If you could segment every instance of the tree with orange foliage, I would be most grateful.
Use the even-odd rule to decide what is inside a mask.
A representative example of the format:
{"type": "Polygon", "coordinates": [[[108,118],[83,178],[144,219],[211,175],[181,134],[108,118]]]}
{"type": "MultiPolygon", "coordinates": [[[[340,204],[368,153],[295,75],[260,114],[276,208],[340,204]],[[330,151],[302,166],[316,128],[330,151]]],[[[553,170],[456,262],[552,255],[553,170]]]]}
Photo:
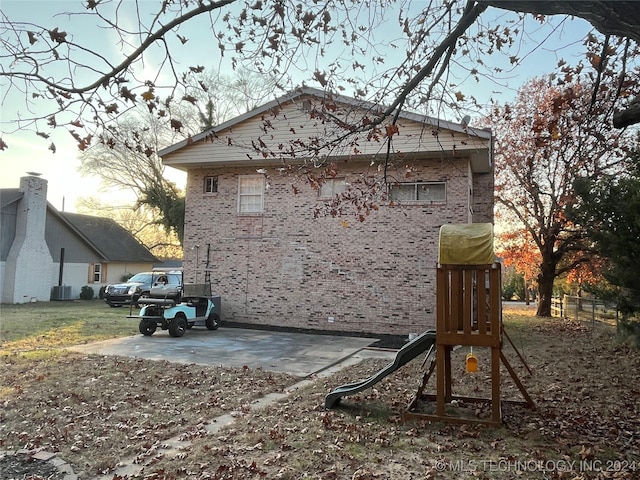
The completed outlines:
{"type": "Polygon", "coordinates": [[[565,215],[565,210],[575,205],[574,179],[581,177],[596,178],[601,175],[614,173],[618,169],[632,144],[630,132],[616,130],[598,119],[608,113],[615,90],[604,88],[596,92],[577,77],[571,82],[561,86],[547,78],[534,79],[522,87],[514,103],[495,106],[490,116],[490,121],[496,137],[495,152],[496,181],[495,186],[497,215],[508,227],[503,236],[508,239],[505,258],[517,263],[516,268],[529,269],[537,262],[535,273],[529,272],[537,281],[538,299],[537,316],[551,316],[551,303],[554,280],[559,276],[572,271],[580,265],[591,261],[593,254],[587,231],[571,223],[565,215]]]}
{"type": "Polygon", "coordinates": [[[529,289],[532,280],[536,278],[541,258],[540,253],[532,239],[523,228],[519,229],[513,229],[498,234],[498,240],[501,246],[498,251],[498,255],[506,266],[513,266],[516,272],[522,275],[524,279],[524,294],[526,303],[529,304],[529,289]]]}

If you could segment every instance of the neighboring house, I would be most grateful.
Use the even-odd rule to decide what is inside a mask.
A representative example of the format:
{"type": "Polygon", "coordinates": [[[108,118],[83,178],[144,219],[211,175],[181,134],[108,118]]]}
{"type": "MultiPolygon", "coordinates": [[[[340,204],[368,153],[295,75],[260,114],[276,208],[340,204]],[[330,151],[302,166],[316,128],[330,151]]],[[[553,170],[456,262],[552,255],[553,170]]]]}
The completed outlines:
{"type": "Polygon", "coordinates": [[[46,201],[47,181],[35,175],[21,178],[20,189],[0,189],[1,212],[0,223],[0,296],[2,303],[21,303],[33,301],[47,301],[51,299],[73,299],[79,297],[82,286],[91,286],[97,296],[101,287],[107,284],[121,282],[122,276],[150,269],[159,261],[127,231],[111,219],[63,212],[59,212],[46,201]]]}
{"type": "Polygon", "coordinates": [[[374,107],[343,96],[330,96],[316,89],[303,88],[160,152],[165,164],[188,172],[184,246],[185,281],[201,280],[208,263],[214,292],[222,295],[225,321],[309,329],[392,334],[419,332],[435,324],[435,277],[440,226],[447,223],[493,222],[493,196],[492,133],[410,113],[400,113],[396,130],[386,124],[373,134],[359,133],[337,147],[324,148],[325,141],[338,138],[375,117],[374,107]],[[373,185],[378,186],[381,198],[362,222],[354,212],[339,216],[333,200],[343,194],[356,196],[373,185]],[[386,134],[393,137],[385,178],[386,134]],[[307,176],[301,166],[315,163],[324,164],[307,176]],[[325,179],[318,188],[310,187],[324,171],[325,179]],[[330,214],[314,214],[327,210],[330,214]]]}

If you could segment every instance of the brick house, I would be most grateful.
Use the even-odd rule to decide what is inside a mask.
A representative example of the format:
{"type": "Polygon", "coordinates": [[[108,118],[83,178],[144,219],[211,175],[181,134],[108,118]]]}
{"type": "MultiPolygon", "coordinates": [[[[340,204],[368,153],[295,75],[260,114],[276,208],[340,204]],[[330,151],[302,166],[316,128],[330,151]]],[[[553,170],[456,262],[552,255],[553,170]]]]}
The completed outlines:
{"type": "Polygon", "coordinates": [[[493,222],[492,133],[410,113],[400,113],[396,131],[383,126],[371,135],[352,131],[375,117],[375,107],[344,96],[331,96],[317,89],[303,88],[160,152],[164,164],[187,171],[184,253],[185,281],[202,281],[208,265],[214,290],[223,296],[225,321],[306,329],[406,335],[435,325],[435,277],[439,227],[447,223],[493,222]],[[349,131],[353,132],[343,142],[329,145],[326,141],[340,138],[349,131]],[[387,134],[392,136],[392,145],[387,154],[387,134]]]}

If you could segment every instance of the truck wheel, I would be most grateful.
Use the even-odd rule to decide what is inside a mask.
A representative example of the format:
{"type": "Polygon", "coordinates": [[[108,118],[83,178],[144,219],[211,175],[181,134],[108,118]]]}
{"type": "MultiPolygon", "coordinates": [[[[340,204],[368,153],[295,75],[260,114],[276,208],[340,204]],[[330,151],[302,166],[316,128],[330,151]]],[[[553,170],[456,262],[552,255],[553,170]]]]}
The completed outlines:
{"type": "Polygon", "coordinates": [[[207,329],[212,330],[217,330],[220,325],[220,318],[217,313],[211,311],[205,322],[206,326],[207,329]]]}
{"type": "Polygon", "coordinates": [[[137,302],[140,300],[143,300],[150,297],[150,294],[146,292],[143,292],[139,297],[134,300],[134,305],[136,308],[140,308],[143,306],[137,302]]]}
{"type": "Polygon", "coordinates": [[[156,323],[157,322],[144,319],[142,319],[139,324],[139,332],[146,336],[151,336],[156,330],[156,323]]]}
{"type": "Polygon", "coordinates": [[[179,313],[175,318],[171,320],[168,327],[169,333],[172,337],[182,337],[187,329],[187,324],[186,319],[183,315],[179,313]]]}

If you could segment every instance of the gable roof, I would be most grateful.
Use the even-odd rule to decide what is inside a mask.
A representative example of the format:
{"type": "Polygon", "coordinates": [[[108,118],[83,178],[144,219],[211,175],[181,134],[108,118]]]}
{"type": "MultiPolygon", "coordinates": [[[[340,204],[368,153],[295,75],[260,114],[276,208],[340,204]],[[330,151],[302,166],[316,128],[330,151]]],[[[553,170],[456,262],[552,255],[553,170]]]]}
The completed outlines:
{"type": "Polygon", "coordinates": [[[0,189],[0,208],[3,208],[19,200],[23,197],[23,193],[20,189],[16,188],[6,188],[4,189],[0,189]]]}
{"type": "Polygon", "coordinates": [[[158,262],[159,260],[137,241],[133,235],[112,219],[108,218],[65,212],[58,212],[53,209],[54,213],[62,220],[104,258],[112,262],[158,262]]]}
{"type": "MultiPolygon", "coordinates": [[[[163,149],[158,152],[159,157],[164,157],[217,133],[231,128],[245,121],[263,114],[286,103],[291,102],[303,96],[313,96],[321,99],[326,98],[338,103],[373,112],[380,112],[380,107],[372,103],[341,95],[329,93],[319,89],[308,87],[301,87],[272,101],[196,135],[163,149]]],[[[430,126],[476,137],[490,141],[492,136],[490,130],[474,128],[432,117],[409,112],[402,110],[397,118],[421,123],[430,126]]]]}
{"type": "MultiPolygon", "coordinates": [[[[159,261],[148,249],[138,242],[134,236],[112,219],[87,215],[64,212],[60,212],[47,202],[47,213],[53,215],[106,261],[119,262],[145,262],[158,263],[159,261]]],[[[24,192],[18,188],[1,188],[0,193],[0,204],[2,209],[22,199],[24,192]]]]}

